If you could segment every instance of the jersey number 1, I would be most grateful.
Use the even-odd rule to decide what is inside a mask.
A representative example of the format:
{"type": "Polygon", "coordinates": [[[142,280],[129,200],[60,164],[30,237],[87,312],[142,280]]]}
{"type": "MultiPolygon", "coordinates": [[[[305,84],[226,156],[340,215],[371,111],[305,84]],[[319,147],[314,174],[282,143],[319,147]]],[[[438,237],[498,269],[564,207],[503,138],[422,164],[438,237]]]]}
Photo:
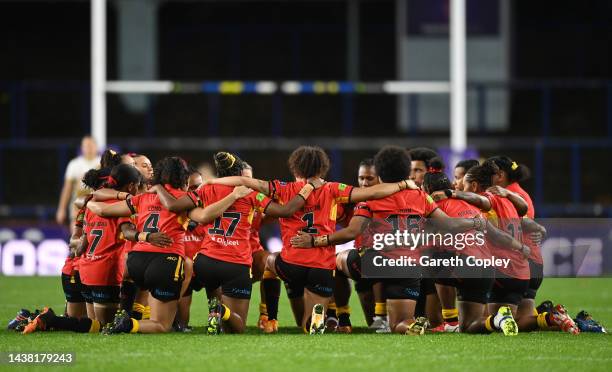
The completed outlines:
{"type": "Polygon", "coordinates": [[[302,228],[302,231],[309,234],[318,234],[318,229],[313,227],[314,223],[314,212],[309,212],[305,214],[304,214],[302,218],[302,221],[306,222],[306,227],[302,228]]]}

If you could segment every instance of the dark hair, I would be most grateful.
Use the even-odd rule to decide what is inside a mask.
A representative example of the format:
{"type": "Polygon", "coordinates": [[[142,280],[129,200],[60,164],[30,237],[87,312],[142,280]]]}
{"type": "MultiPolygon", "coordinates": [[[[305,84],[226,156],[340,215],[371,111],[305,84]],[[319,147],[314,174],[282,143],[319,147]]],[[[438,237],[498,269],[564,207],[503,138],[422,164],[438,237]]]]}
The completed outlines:
{"type": "Polygon", "coordinates": [[[431,159],[439,156],[436,151],[432,149],[424,147],[419,147],[409,150],[410,157],[414,161],[422,161],[425,163],[425,167],[429,167],[429,163],[431,159]]]}
{"type": "Polygon", "coordinates": [[[373,167],[374,165],[374,159],[372,158],[365,158],[359,163],[359,167],[373,167]]]}
{"type": "Polygon", "coordinates": [[[426,189],[428,193],[432,193],[436,191],[444,190],[452,188],[452,184],[444,172],[445,167],[443,161],[439,157],[435,157],[429,161],[429,165],[425,174],[423,184],[426,189]]]}
{"type": "Polygon", "coordinates": [[[139,183],[141,179],[141,176],[138,170],[133,166],[126,164],[120,164],[112,168],[94,169],[89,170],[85,175],[82,180],[84,184],[93,189],[98,189],[104,187],[115,189],[119,189],[122,188],[130,183],[139,183]]]}
{"type": "Polygon", "coordinates": [[[192,165],[190,165],[188,166],[188,170],[189,176],[190,176],[194,174],[198,174],[201,175],[201,172],[196,168],[192,165]]]}
{"type": "Polygon", "coordinates": [[[385,146],[375,155],[374,162],[377,173],[383,182],[398,182],[407,179],[411,170],[411,157],[408,151],[402,147],[394,146],[385,146]]]}
{"type": "Polygon", "coordinates": [[[178,189],[183,188],[187,183],[189,173],[186,162],[182,158],[174,156],[175,157],[167,157],[157,162],[154,168],[154,174],[152,182],[153,185],[158,184],[168,184],[172,187],[178,189]]]}
{"type": "Polygon", "coordinates": [[[466,172],[465,178],[467,182],[476,181],[482,189],[486,189],[492,185],[492,177],[500,171],[499,167],[492,162],[485,162],[481,165],[470,168],[470,170],[466,172]]]}
{"type": "Polygon", "coordinates": [[[316,176],[324,177],[327,173],[330,167],[330,162],[329,158],[323,149],[317,146],[301,146],[293,151],[288,160],[288,165],[290,170],[295,177],[308,178],[316,176]]]}
{"type": "Polygon", "coordinates": [[[495,157],[488,158],[485,162],[492,162],[503,171],[508,175],[508,180],[511,182],[520,182],[525,180],[530,177],[530,172],[529,168],[522,164],[519,164],[510,158],[506,156],[493,156],[495,157]]]}
{"type": "Polygon", "coordinates": [[[117,165],[121,164],[123,154],[121,154],[111,149],[107,149],[102,153],[100,161],[100,167],[101,169],[106,168],[111,168],[117,165]]]}
{"type": "Polygon", "coordinates": [[[237,156],[228,152],[219,152],[214,155],[214,161],[216,172],[217,177],[240,176],[244,165],[243,161],[237,156]]]}
{"type": "Polygon", "coordinates": [[[467,160],[462,160],[457,163],[455,167],[456,168],[460,167],[464,168],[464,171],[465,173],[470,169],[475,166],[481,165],[480,164],[480,162],[478,160],[474,159],[465,159],[467,160]]]}

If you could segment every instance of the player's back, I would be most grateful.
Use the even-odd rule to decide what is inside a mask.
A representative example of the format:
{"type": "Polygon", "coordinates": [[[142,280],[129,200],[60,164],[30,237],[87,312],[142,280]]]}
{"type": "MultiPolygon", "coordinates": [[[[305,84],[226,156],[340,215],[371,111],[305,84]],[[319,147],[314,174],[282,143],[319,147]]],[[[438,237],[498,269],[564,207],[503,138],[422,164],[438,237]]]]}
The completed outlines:
{"type": "MultiPolygon", "coordinates": [[[[512,236],[516,240],[521,241],[522,237],[521,220],[514,206],[510,200],[487,192],[483,194],[491,201],[491,210],[486,213],[486,218],[498,228],[512,236]]],[[[486,241],[490,249],[491,254],[498,257],[511,259],[507,268],[501,266],[497,269],[505,274],[518,279],[525,280],[529,279],[530,275],[528,261],[524,258],[520,252],[508,248],[497,245],[489,240],[486,241]]]]}
{"type": "MultiPolygon", "coordinates": [[[[253,192],[235,201],[221,216],[205,226],[206,236],[202,245],[202,253],[210,257],[224,261],[247,265],[251,265],[252,261],[250,244],[251,228],[255,213],[263,211],[271,201],[268,197],[261,193],[253,192]]],[[[198,190],[198,195],[206,206],[223,199],[233,191],[233,186],[216,185],[206,185],[198,190]]]]}
{"type": "MultiPolygon", "coordinates": [[[[169,247],[158,247],[146,242],[138,242],[133,245],[133,251],[138,251],[164,253],[172,253],[184,256],[184,237],[185,233],[184,224],[187,218],[184,213],[178,214],[170,211],[164,207],[156,194],[148,193],[143,193],[130,198],[128,204],[132,206],[132,212],[137,213],[136,225],[138,231],[151,233],[162,232],[171,238],[173,242],[169,247]]],[[[165,185],[166,190],[175,198],[181,198],[186,192],[165,185]]]]}
{"type": "MultiPolygon", "coordinates": [[[[290,239],[300,231],[316,236],[329,235],[335,231],[338,214],[338,205],[349,202],[352,186],[334,182],[328,182],[312,192],[306,201],[304,206],[291,217],[279,219],[283,244],[281,255],[284,260],[292,264],[316,268],[335,269],[335,246],[320,247],[305,249],[291,247],[290,239]]],[[[287,203],[297,194],[304,185],[304,182],[286,182],[274,181],[271,183],[272,193],[281,203],[287,203]]]]}

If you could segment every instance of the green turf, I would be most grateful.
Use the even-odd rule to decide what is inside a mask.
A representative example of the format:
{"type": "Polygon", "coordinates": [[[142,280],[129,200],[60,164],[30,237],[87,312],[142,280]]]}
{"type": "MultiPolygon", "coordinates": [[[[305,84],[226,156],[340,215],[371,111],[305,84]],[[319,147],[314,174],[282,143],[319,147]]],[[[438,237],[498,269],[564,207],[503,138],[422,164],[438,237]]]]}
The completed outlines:
{"type": "MultiPolygon", "coordinates": [[[[612,370],[612,339],[608,335],[594,334],[572,335],[548,332],[524,334],[511,338],[500,335],[472,335],[450,334],[415,337],[369,334],[364,328],[358,329],[359,334],[347,335],[326,334],[314,337],[299,334],[293,326],[292,316],[285,295],[281,298],[280,313],[281,332],[277,335],[262,335],[252,326],[246,335],[205,336],[201,327],[205,320],[204,296],[198,292],[192,310],[192,324],[199,327],[191,334],[145,335],[126,335],[108,336],[59,332],[36,333],[26,336],[0,329],[0,352],[27,352],[70,351],[76,353],[76,363],[70,370],[105,370],[140,371],[148,369],[173,371],[197,369],[201,371],[220,370],[310,371],[403,370],[476,371],[521,370],[525,371],[562,370],[612,370]]],[[[612,325],[612,279],[546,279],[540,291],[538,300],[549,298],[565,304],[572,314],[583,308],[590,311],[605,324],[612,325]]],[[[0,277],[0,319],[4,325],[21,307],[30,308],[49,305],[61,312],[63,308],[63,299],[59,279],[34,277],[28,278],[0,277]]],[[[354,295],[352,301],[354,325],[363,327],[365,323],[354,295]]],[[[257,320],[258,287],[256,287],[248,324],[253,326],[257,320]]],[[[0,370],[15,370],[14,366],[0,365],[0,370]]]]}

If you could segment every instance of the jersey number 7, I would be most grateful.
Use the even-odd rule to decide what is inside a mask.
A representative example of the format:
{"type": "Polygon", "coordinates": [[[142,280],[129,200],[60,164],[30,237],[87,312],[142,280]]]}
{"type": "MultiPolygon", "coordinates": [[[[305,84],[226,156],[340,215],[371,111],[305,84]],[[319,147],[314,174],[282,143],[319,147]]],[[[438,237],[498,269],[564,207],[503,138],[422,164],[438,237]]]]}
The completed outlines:
{"type": "Polygon", "coordinates": [[[241,214],[236,212],[224,212],[222,216],[215,219],[213,227],[208,229],[208,233],[212,235],[221,235],[227,237],[231,237],[234,233],[237,226],[241,218],[241,214]],[[226,218],[231,220],[227,232],[221,227],[222,218],[226,218]]]}

